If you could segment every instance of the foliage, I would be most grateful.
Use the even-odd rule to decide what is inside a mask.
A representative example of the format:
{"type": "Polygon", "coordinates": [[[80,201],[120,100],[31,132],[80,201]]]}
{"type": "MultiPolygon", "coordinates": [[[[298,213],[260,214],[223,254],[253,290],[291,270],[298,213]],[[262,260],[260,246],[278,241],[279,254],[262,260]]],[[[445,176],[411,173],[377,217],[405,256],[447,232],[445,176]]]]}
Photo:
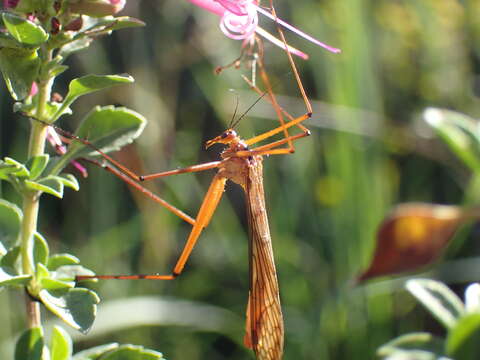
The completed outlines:
{"type": "MultiPolygon", "coordinates": [[[[84,333],[89,331],[95,320],[99,298],[94,291],[79,286],[76,281],[77,275],[94,275],[91,271],[81,265],[79,259],[69,253],[51,254],[48,240],[38,232],[36,225],[40,199],[44,193],[63,199],[65,187],[79,191],[79,183],[73,174],[61,173],[68,164],[94,155],[95,149],[100,149],[104,153],[122,148],[140,135],[144,128],[146,121],[144,117],[133,111],[122,107],[108,106],[96,106],[87,114],[75,133],[76,138],[90,137],[88,151],[83,143],[73,143],[66,151],[51,125],[63,116],[73,114],[71,107],[80,97],[118,85],[133,82],[133,78],[127,75],[90,75],[71,79],[68,92],[63,100],[51,95],[56,77],[68,69],[65,60],[72,53],[86,48],[96,36],[127,27],[143,25],[140,21],[124,17],[116,18],[109,14],[95,14],[95,3],[89,3],[88,14],[82,13],[80,3],[73,8],[70,1],[48,1],[26,4],[29,0],[25,0],[20,4],[9,4],[8,11],[2,12],[3,27],[1,36],[0,67],[11,97],[17,101],[14,110],[32,119],[28,158],[24,163],[7,156],[0,160],[0,179],[10,184],[23,199],[22,209],[12,202],[2,199],[0,205],[1,242],[0,247],[0,287],[26,290],[27,296],[29,328],[19,337],[15,349],[15,359],[63,360],[72,359],[72,341],[69,334],[59,326],[53,328],[49,343],[45,340],[38,302],[72,328],[84,333]],[[57,147],[58,156],[50,156],[44,153],[44,146],[47,139],[57,147]]],[[[77,353],[73,359],[159,359],[163,357],[160,353],[137,346],[112,344],[102,347],[97,347],[77,353]]]]}
{"type": "MultiPolygon", "coordinates": [[[[377,245],[371,265],[359,278],[360,281],[374,277],[405,271],[415,271],[438,260],[447,246],[451,244],[455,233],[462,224],[479,218],[480,214],[478,206],[473,205],[466,207],[411,203],[399,206],[380,226],[377,237],[377,245]]],[[[379,349],[378,355],[384,358],[435,359],[439,358],[468,359],[474,358],[479,350],[476,344],[480,318],[480,288],[478,283],[470,285],[466,291],[466,303],[464,307],[459,298],[441,282],[424,279],[416,279],[407,281],[406,287],[437,319],[447,330],[446,340],[442,340],[428,333],[415,333],[403,335],[391,341],[379,349]]],[[[480,146],[477,121],[457,112],[433,108],[428,108],[424,113],[425,120],[437,133],[453,152],[473,173],[474,179],[480,176],[480,168],[477,164],[480,146]]]]}
{"type": "Polygon", "coordinates": [[[440,321],[447,331],[447,335],[445,339],[438,338],[428,333],[414,333],[403,335],[378,349],[378,355],[389,359],[393,358],[424,359],[473,359],[479,351],[477,338],[480,330],[480,285],[476,283],[469,286],[465,293],[465,304],[450,290],[443,283],[426,279],[414,279],[407,282],[406,287],[425,307],[435,317],[440,321]]]}
{"type": "MultiPolygon", "coordinates": [[[[479,118],[477,75],[480,33],[478,1],[303,0],[299,2],[274,1],[281,18],[343,49],[342,56],[326,54],[287,35],[287,41],[310,54],[309,62],[298,62],[306,90],[314,105],[314,114],[308,124],[313,136],[299,142],[295,156],[265,159],[265,190],[286,323],[285,359],[373,359],[378,346],[402,334],[409,349],[427,349],[432,354],[445,354],[445,340],[451,332],[432,319],[401,286],[405,278],[383,277],[382,281],[349,286],[368,266],[376,245],[375,234],[392,205],[408,202],[464,208],[478,204],[478,179],[471,175],[478,159],[468,124],[446,133],[462,140],[463,156],[450,149],[425,125],[423,113],[429,107],[454,109],[475,119],[479,118]]],[[[149,121],[149,131],[118,155],[123,162],[142,173],[175,168],[218,159],[216,153],[203,151],[202,142],[226,128],[236,104],[230,88],[239,94],[239,114],[257,99],[243,90],[237,70],[226,71],[212,81],[212,69],[239,57],[239,43],[223,41],[216,28],[219,19],[180,1],[136,1],[132,13],[150,25],[144,29],[115,31],[101,43],[86,35],[63,47],[59,55],[70,61],[53,69],[60,74],[55,90],[67,94],[70,79],[86,73],[130,72],[140,86],[120,86],[77,99],[74,117],[61,116],[62,126],[73,131],[87,112],[78,108],[115,103],[140,111],[149,121]]],[[[133,342],[160,349],[176,359],[216,358],[221,359],[245,359],[245,351],[241,343],[248,277],[247,238],[242,217],[244,200],[234,186],[228,186],[226,197],[193,253],[183,276],[172,283],[132,282],[103,282],[97,321],[87,336],[72,334],[78,350],[107,342],[133,342]],[[167,295],[171,304],[180,299],[195,300],[185,324],[185,313],[170,305],[167,318],[150,315],[150,308],[136,307],[141,321],[131,314],[130,298],[139,292],[160,299],[167,295]],[[203,305],[208,303],[235,315],[231,325],[225,325],[220,314],[214,319],[224,326],[210,326],[203,305]],[[101,319],[102,304],[114,309],[109,318],[101,319]]],[[[39,226],[51,249],[46,269],[56,268],[54,264],[77,265],[76,255],[84,265],[101,273],[167,273],[185,238],[186,228],[180,223],[103,172],[91,169],[88,181],[80,181],[82,192],[64,191],[64,202],[43,195],[45,210],[39,226]]],[[[420,270],[423,277],[440,279],[463,299],[465,285],[478,280],[478,241],[468,222],[462,223],[434,264],[420,270]]],[[[188,175],[150,185],[178,207],[195,214],[210,178],[188,175]]],[[[11,114],[10,101],[2,100],[1,152],[25,164],[25,119],[11,114]]],[[[280,101],[288,110],[296,109],[298,97],[284,53],[266,44],[266,62],[270,69],[275,93],[287,96],[280,101]]],[[[240,123],[238,132],[249,136],[274,126],[274,116],[259,102],[240,123]]],[[[12,338],[22,322],[21,313],[2,316],[1,339],[12,338]]],[[[0,190],[9,203],[22,203],[8,183],[0,190]]],[[[7,309],[20,301],[4,290],[0,303],[7,309]]],[[[0,175],[17,169],[13,163],[1,168],[0,175]]],[[[92,31],[104,21],[112,19],[89,20],[92,31]]],[[[16,39],[1,37],[2,47],[16,39]]],[[[59,106],[52,101],[48,109],[56,112],[59,106]]],[[[2,349],[1,357],[10,358],[12,353],[2,349]]],[[[27,57],[25,51],[16,56],[20,60],[27,57]]],[[[23,79],[16,79],[20,93],[23,79]]],[[[13,250],[7,258],[17,258],[13,250]]]]}

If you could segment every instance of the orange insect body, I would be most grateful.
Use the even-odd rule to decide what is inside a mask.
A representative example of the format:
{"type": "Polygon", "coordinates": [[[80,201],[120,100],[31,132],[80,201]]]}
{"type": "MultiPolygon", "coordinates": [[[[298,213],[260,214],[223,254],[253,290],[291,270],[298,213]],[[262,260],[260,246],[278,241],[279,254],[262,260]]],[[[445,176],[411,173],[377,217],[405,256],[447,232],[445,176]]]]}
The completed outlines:
{"type": "Polygon", "coordinates": [[[263,183],[262,157],[257,155],[245,157],[236,156],[237,151],[247,151],[247,146],[236,134],[233,130],[228,130],[220,136],[208,142],[207,147],[216,142],[221,143],[230,142],[229,147],[222,152],[221,156],[223,160],[217,176],[225,177],[241,186],[245,190],[247,207],[247,216],[249,228],[249,257],[250,281],[248,301],[246,316],[246,326],[245,345],[249,348],[253,349],[258,359],[273,360],[281,359],[283,353],[284,329],[279,294],[279,290],[264,196],[263,183]]]}
{"type": "MultiPolygon", "coordinates": [[[[103,152],[88,141],[75,136],[55,127],[61,133],[85,144],[99,152],[106,161],[105,163],[93,162],[118,177],[190,224],[192,228],[181,253],[171,273],[166,275],[78,275],[75,280],[98,279],[137,279],[172,280],[181,274],[194,247],[204,228],[207,227],[223,194],[227,180],[237,183],[244,189],[246,195],[249,229],[249,255],[250,286],[246,316],[246,326],[245,345],[253,350],[258,360],[281,360],[283,353],[284,331],[279,292],[264,196],[262,166],[262,155],[284,155],[294,152],[293,142],[310,134],[309,130],[301,123],[311,117],[312,110],[290,52],[286,52],[301,95],[305,103],[307,112],[296,118],[280,107],[273,92],[262,61],[263,49],[259,43],[259,56],[255,58],[265,90],[260,90],[255,84],[252,75],[252,80],[244,78],[251,88],[269,102],[276,112],[280,125],[273,129],[243,141],[232,128],[205,143],[207,148],[215,144],[223,144],[227,146],[221,154],[221,160],[174,170],[142,176],[137,175],[103,152]],[[179,174],[204,171],[212,169],[219,169],[213,179],[195,218],[191,217],[143,187],[138,182],[179,174]],[[250,147],[279,134],[284,136],[278,140],[251,148],[250,147]],[[299,129],[300,133],[291,136],[287,130],[293,127],[299,129]]],[[[280,37],[287,46],[283,33],[279,30],[280,37]]]]}

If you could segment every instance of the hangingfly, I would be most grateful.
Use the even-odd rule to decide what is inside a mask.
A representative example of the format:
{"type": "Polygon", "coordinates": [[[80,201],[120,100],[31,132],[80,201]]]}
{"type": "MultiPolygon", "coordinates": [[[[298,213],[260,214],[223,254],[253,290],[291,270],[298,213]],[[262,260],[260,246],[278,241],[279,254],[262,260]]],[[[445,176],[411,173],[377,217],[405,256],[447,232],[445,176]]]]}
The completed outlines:
{"type": "MultiPolygon", "coordinates": [[[[302,122],[311,117],[312,110],[290,52],[286,52],[301,95],[305,103],[307,113],[295,118],[279,105],[274,94],[263,63],[263,48],[260,41],[256,41],[259,50],[248,49],[242,52],[242,60],[245,55],[252,55],[254,69],[258,66],[260,76],[264,89],[260,89],[255,83],[254,70],[251,79],[243,77],[253,90],[266,99],[273,107],[280,123],[278,127],[246,140],[242,140],[233,129],[239,119],[220,135],[206,143],[206,148],[216,144],[222,144],[226,146],[221,155],[221,160],[169,171],[142,176],[134,173],[95,146],[91,141],[80,138],[53,125],[56,130],[63,135],[91,147],[103,157],[104,161],[89,160],[110,172],[155,201],[190,224],[192,228],[181,253],[171,273],[166,275],[78,275],[75,280],[100,279],[137,279],[172,280],[182,273],[184,267],[203,229],[207,227],[223,194],[227,179],[235,182],[243,188],[246,198],[249,229],[249,262],[250,284],[246,315],[246,324],[245,345],[255,352],[257,359],[264,360],[279,360],[283,356],[284,330],[279,291],[263,189],[262,156],[290,154],[294,152],[293,141],[311,134],[302,122]],[[140,182],[178,174],[204,171],[218,168],[195,219],[191,217],[143,187],[140,182]],[[252,148],[252,146],[279,134],[283,135],[280,139],[252,148]],[[291,136],[288,130],[293,127],[301,131],[291,136]]],[[[288,47],[282,32],[278,30],[284,46],[288,47]]]]}

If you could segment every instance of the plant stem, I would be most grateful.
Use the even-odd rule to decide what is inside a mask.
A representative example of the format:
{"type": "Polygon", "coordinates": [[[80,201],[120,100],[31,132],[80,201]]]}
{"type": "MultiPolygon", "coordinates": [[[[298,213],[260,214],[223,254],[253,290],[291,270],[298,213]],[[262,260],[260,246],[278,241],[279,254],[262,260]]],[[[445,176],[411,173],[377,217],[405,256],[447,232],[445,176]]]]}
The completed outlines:
{"type": "Polygon", "coordinates": [[[39,327],[41,326],[40,307],[40,302],[34,299],[29,295],[31,294],[26,293],[25,296],[26,301],[26,305],[28,324],[29,328],[39,327]]]}
{"type": "MultiPolygon", "coordinates": [[[[37,224],[39,208],[39,199],[42,192],[34,191],[28,191],[23,196],[23,218],[20,238],[22,267],[23,274],[34,275],[35,271],[35,266],[33,256],[34,236],[37,230],[37,224]]],[[[44,150],[48,127],[41,123],[33,121],[31,125],[31,130],[29,142],[28,158],[44,154],[44,150]]],[[[38,83],[38,105],[36,111],[36,117],[39,119],[44,119],[47,102],[49,98],[53,79],[41,79],[38,83]]],[[[26,298],[28,324],[30,328],[40,326],[40,304],[27,293],[26,298]]],[[[44,50],[43,59],[48,62],[51,58],[51,51],[44,50]]]]}

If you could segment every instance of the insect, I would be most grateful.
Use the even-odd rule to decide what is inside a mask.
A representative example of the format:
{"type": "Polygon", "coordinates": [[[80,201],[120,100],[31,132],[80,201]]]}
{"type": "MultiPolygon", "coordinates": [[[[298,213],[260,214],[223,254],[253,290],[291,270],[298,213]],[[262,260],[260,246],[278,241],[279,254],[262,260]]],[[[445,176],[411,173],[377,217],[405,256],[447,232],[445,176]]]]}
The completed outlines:
{"type": "MultiPolygon", "coordinates": [[[[234,128],[241,118],[237,119],[226,131],[205,143],[207,148],[219,143],[226,146],[220,155],[220,160],[169,171],[140,176],[134,173],[96,147],[86,139],[82,139],[54,126],[60,134],[90,146],[100,153],[105,162],[93,162],[120,178],[190,224],[192,228],[181,253],[170,275],[106,275],[76,276],[77,281],[92,279],[133,279],[172,280],[181,274],[192,251],[203,230],[207,227],[223,194],[228,179],[242,187],[246,197],[249,232],[249,291],[246,315],[246,332],[244,340],[246,346],[255,352],[257,359],[264,360],[277,360],[283,357],[284,329],[277,278],[264,195],[262,162],[263,156],[288,154],[294,152],[294,141],[309,135],[309,130],[301,123],[312,116],[312,110],[291,55],[287,52],[290,64],[307,109],[306,113],[295,118],[279,105],[273,92],[263,61],[263,49],[260,42],[255,61],[264,87],[262,91],[252,79],[244,78],[252,89],[267,99],[276,111],[280,125],[257,136],[244,140],[238,135],[234,128]],[[191,217],[143,187],[140,182],[179,174],[204,171],[213,169],[217,170],[195,218],[191,217]],[[256,145],[278,134],[283,134],[282,138],[260,146],[256,145]],[[301,130],[298,134],[290,135],[289,131],[293,126],[301,130]]],[[[282,40],[286,43],[281,32],[282,40]]]]}

